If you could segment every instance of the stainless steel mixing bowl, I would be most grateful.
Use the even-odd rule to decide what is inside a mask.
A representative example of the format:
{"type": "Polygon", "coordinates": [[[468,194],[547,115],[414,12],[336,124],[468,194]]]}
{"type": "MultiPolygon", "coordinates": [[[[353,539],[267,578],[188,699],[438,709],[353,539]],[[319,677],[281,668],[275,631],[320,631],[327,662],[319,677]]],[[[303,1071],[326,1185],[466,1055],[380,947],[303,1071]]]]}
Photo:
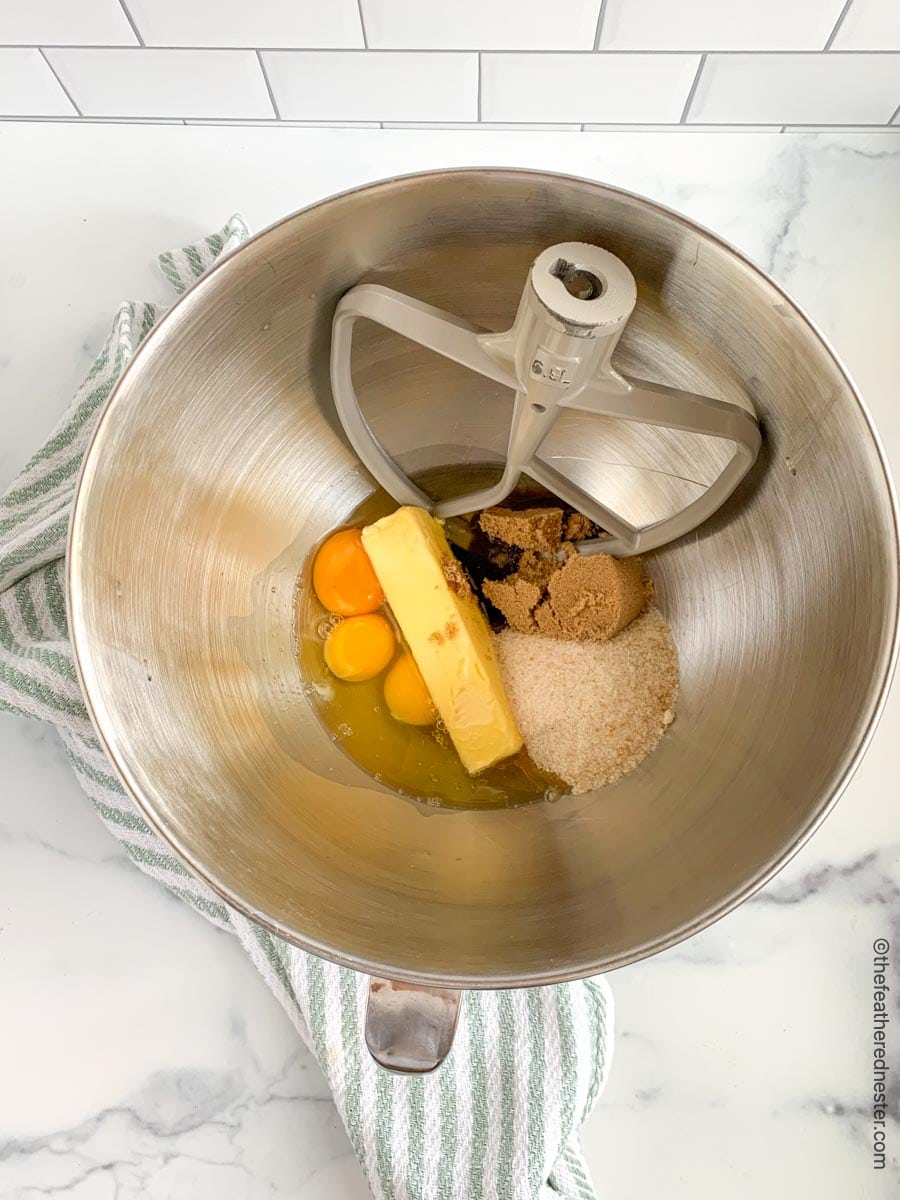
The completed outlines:
{"type": "MultiPolygon", "coordinates": [[[[542,984],[609,970],[669,946],[722,916],[772,876],[820,823],[859,761],[885,695],[893,660],[897,620],[897,524],[891,484],[879,445],[853,385],[815,328],[773,281],[714,236],[646,199],[586,181],[507,169],[440,172],[378,183],[326,201],[276,224],[211,271],[167,316],[131,364],[100,421],[82,476],[71,529],[70,618],[81,676],[97,728],[122,779],[151,824],[220,895],[276,934],[343,964],[397,980],[460,988],[542,984]],[[635,375],[756,406],[767,436],[760,462],[725,509],[695,534],[652,555],[649,566],[679,647],[683,688],[675,725],[640,769],[602,792],[502,811],[436,811],[391,793],[353,764],[331,740],[304,693],[293,644],[294,590],[310,548],[363,501],[373,486],[338,430],[327,381],[330,325],[337,298],[361,280],[377,280],[496,329],[509,326],[530,262],[544,246],[566,240],[594,242],[620,256],[637,278],[639,300],[616,360],[635,375]]],[[[496,386],[381,330],[359,330],[355,378],[372,423],[408,469],[489,461],[503,442],[509,402],[496,386]]],[[[720,465],[710,449],[650,441],[629,445],[627,431],[601,424],[562,429],[557,449],[636,518],[651,518],[665,498],[687,498],[720,465]]]]}

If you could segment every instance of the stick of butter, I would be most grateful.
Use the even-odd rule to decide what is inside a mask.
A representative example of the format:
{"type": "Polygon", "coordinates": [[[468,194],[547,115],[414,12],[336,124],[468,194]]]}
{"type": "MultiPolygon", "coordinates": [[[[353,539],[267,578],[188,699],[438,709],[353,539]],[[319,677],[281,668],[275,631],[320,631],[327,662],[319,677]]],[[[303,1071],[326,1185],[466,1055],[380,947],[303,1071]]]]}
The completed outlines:
{"type": "Polygon", "coordinates": [[[387,600],[466,770],[474,774],[517,752],[523,745],[501,681],[490,631],[461,566],[453,556],[440,523],[420,508],[405,506],[362,530],[362,541],[387,600]]]}

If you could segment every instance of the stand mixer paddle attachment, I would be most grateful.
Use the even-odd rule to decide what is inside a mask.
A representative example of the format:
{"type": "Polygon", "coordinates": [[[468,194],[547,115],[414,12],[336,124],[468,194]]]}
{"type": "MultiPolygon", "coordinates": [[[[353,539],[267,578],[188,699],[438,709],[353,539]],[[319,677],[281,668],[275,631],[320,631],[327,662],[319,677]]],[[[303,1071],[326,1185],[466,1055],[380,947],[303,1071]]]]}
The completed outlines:
{"type": "Polygon", "coordinates": [[[364,465],[398,504],[420,506],[442,520],[503,503],[516,487],[523,472],[587,517],[609,535],[576,543],[581,554],[605,553],[619,558],[644,553],[691,532],[720,508],[752,466],[760,449],[760,430],[753,413],[739,405],[635,378],[615,370],[610,360],[637,301],[634,276],[620,259],[595,245],[568,241],[547,248],[532,263],[512,328],[495,334],[419,300],[378,284],[361,284],[348,291],[338,303],[333,322],[331,380],[336,409],[347,436],[364,465]],[[352,381],[351,352],[354,322],[361,317],[371,320],[514,391],[505,465],[496,485],[437,502],[415,484],[378,440],[362,412],[352,381]],[[537,454],[554,424],[565,409],[652,427],[695,434],[732,443],[733,455],[702,494],[663,519],[637,526],[565,474],[558,463],[537,454]]]}

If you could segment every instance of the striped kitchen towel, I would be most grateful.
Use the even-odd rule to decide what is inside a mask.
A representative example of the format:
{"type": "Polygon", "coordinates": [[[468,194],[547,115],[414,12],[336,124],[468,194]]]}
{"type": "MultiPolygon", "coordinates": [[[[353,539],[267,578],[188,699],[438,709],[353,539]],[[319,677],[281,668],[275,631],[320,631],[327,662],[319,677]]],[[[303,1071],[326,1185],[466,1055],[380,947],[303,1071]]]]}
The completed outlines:
{"type": "MultiPolygon", "coordinates": [[[[121,372],[165,310],[151,303],[127,302],[120,307],[104,347],[58,426],[0,500],[0,709],[49,721],[57,727],[77,777],[104,823],[139,868],[155,877],[216,925],[235,933],[321,1065],[374,1196],[388,1200],[551,1200],[555,1197],[589,1200],[594,1194],[577,1142],[577,1132],[605,1082],[612,1050],[612,999],[603,979],[530,990],[467,993],[454,1049],[440,1069],[424,1079],[394,1076],[376,1067],[366,1053],[362,1033],[367,990],[366,979],[306,953],[274,937],[225,905],[205,884],[190,873],[142,819],[105,756],[88,717],[74,667],[67,629],[64,558],[70,511],[78,471],[94,425],[121,372]]],[[[178,294],[183,292],[221,255],[234,250],[250,235],[237,215],[221,231],[187,247],[160,255],[161,268],[178,294]]]]}

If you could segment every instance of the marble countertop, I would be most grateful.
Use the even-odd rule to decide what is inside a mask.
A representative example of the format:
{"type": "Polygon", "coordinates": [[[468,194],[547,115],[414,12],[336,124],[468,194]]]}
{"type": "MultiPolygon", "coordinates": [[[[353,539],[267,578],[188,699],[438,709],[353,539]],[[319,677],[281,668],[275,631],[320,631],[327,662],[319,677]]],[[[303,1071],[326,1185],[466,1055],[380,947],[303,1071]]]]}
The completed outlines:
{"type": "MultiPolygon", "coordinates": [[[[209,231],[238,209],[255,229],[315,199],[365,180],[440,165],[516,165],[557,169],[632,188],[681,210],[737,244],[786,286],[831,338],[863,391],[896,469],[900,468],[900,340],[895,296],[900,275],[900,134],[438,132],[0,123],[4,244],[0,274],[0,489],[54,424],[104,337],[121,298],[169,299],[154,253],[209,231]]],[[[132,867],[95,818],[50,728],[4,715],[0,720],[0,1199],[364,1200],[368,1193],[317,1066],[237,945],[132,867]]],[[[584,1147],[601,1195],[609,1200],[759,1200],[888,1200],[900,1183],[900,765],[900,693],[894,692],[868,755],[833,816],[775,881],[737,911],[689,942],[610,977],[617,1003],[617,1045],[611,1083],[584,1131],[584,1147]],[[893,1099],[885,1170],[872,1169],[873,942],[891,941],[893,1099]]]]}

